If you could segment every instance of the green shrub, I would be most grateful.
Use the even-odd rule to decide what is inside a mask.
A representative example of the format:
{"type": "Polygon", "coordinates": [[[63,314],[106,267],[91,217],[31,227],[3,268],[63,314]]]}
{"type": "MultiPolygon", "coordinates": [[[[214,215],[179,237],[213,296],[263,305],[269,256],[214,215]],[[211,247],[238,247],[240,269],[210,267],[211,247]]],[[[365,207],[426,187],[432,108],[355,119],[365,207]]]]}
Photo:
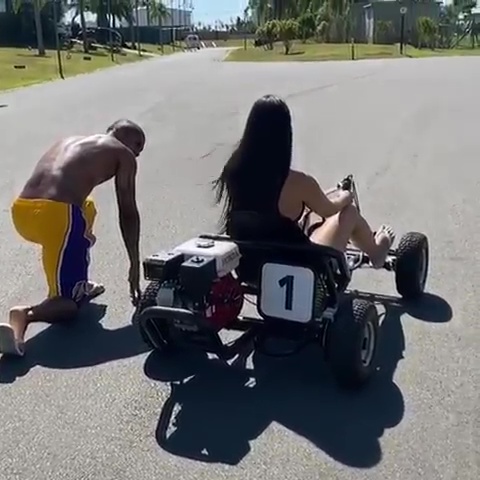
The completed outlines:
{"type": "Polygon", "coordinates": [[[395,32],[393,24],[391,21],[385,21],[381,20],[375,23],[375,42],[379,44],[394,44],[394,38],[395,32]]]}
{"type": "Polygon", "coordinates": [[[315,33],[316,25],[316,17],[312,12],[307,12],[299,17],[298,21],[299,29],[299,33],[301,38],[304,43],[309,39],[313,37],[315,33]]]}
{"type": "Polygon", "coordinates": [[[423,16],[418,18],[416,24],[418,33],[419,41],[419,48],[426,46],[432,49],[436,48],[435,47],[438,33],[438,26],[432,18],[423,16]]]}
{"type": "Polygon", "coordinates": [[[317,41],[322,42],[322,43],[326,42],[328,35],[329,25],[328,21],[324,20],[322,20],[318,26],[316,32],[317,41]]]}
{"type": "Polygon", "coordinates": [[[287,55],[290,53],[293,42],[293,40],[297,39],[300,27],[298,21],[291,19],[283,20],[278,22],[278,30],[279,39],[283,42],[285,55],[287,55]]]}

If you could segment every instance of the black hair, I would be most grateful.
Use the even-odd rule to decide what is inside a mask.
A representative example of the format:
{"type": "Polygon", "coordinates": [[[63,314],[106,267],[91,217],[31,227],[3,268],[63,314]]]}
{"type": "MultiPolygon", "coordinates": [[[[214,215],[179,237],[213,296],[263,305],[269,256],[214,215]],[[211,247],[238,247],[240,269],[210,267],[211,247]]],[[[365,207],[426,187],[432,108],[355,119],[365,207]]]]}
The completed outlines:
{"type": "Polygon", "coordinates": [[[224,202],[221,220],[221,232],[228,232],[228,226],[232,211],[277,212],[280,193],[290,171],[292,152],[292,127],[290,111],[284,100],[274,95],[266,95],[256,101],[250,111],[242,138],[224,167],[218,179],[214,181],[214,188],[216,195],[216,205],[224,202]]]}
{"type": "Polygon", "coordinates": [[[107,128],[107,133],[115,133],[119,132],[130,133],[135,133],[141,136],[144,142],[145,140],[145,134],[143,130],[139,125],[132,121],[127,119],[118,119],[107,128]]]}

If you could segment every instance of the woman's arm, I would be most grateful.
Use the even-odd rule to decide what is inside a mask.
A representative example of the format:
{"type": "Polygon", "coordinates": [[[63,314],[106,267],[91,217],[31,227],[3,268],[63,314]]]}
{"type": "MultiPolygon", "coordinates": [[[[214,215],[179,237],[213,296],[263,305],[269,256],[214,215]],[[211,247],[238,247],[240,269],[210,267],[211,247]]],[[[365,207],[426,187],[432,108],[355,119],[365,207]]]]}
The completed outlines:
{"type": "Polygon", "coordinates": [[[304,193],[304,202],[316,214],[326,218],[334,215],[342,210],[352,202],[352,197],[350,192],[341,190],[338,190],[335,196],[332,195],[334,191],[329,191],[330,196],[334,197],[330,199],[325,194],[316,180],[311,176],[303,173],[302,186],[302,190],[304,193]]]}

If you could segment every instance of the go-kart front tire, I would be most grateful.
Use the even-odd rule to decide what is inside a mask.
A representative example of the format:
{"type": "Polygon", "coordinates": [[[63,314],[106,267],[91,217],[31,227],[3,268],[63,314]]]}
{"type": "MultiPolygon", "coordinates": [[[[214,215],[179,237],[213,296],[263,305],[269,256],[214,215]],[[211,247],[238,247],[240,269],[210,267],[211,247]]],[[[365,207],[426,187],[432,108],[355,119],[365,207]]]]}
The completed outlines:
{"type": "Polygon", "coordinates": [[[429,248],[428,239],[424,234],[416,232],[409,232],[402,237],[396,250],[395,273],[395,279],[397,291],[405,300],[417,300],[424,292],[428,274],[429,262],[429,248]]]}
{"type": "MultiPolygon", "coordinates": [[[[138,326],[140,335],[145,344],[152,350],[160,352],[170,352],[173,348],[173,347],[170,337],[169,330],[167,325],[159,325],[159,322],[150,319],[145,322],[138,321],[138,326]]],[[[157,296],[161,286],[160,282],[152,281],[147,286],[141,297],[137,310],[138,317],[146,308],[157,305],[157,296]]]]}
{"type": "Polygon", "coordinates": [[[379,319],[377,310],[374,304],[369,301],[355,298],[346,300],[341,304],[333,321],[328,327],[326,340],[327,358],[333,373],[339,386],[348,389],[358,389],[368,382],[376,368],[376,357],[379,333],[379,319]]]}

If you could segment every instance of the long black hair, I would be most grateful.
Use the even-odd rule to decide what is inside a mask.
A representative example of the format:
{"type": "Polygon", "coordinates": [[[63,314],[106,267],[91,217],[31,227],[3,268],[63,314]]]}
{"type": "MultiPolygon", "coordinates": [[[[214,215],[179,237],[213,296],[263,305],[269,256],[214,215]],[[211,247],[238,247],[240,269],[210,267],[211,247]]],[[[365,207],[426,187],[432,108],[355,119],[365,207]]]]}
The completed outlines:
{"type": "Polygon", "coordinates": [[[239,211],[270,212],[278,209],[278,199],[291,167],[292,147],[292,127],[290,111],[284,100],[274,95],[266,95],[255,102],[249,114],[242,138],[224,167],[219,177],[214,183],[214,189],[216,193],[216,204],[224,203],[221,221],[221,232],[228,232],[228,225],[232,211],[239,211]]]}

